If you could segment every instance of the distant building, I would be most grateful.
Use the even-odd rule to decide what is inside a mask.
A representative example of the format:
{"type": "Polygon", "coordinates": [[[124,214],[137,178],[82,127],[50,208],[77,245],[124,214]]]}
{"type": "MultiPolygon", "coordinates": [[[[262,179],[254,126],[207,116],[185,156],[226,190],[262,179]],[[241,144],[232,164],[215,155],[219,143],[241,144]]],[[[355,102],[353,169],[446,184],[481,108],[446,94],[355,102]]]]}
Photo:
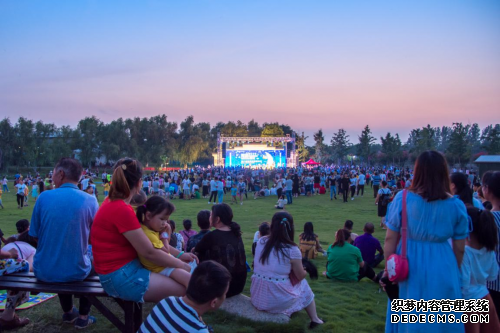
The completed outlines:
{"type": "Polygon", "coordinates": [[[486,171],[492,170],[493,171],[500,171],[500,155],[483,155],[476,159],[474,163],[478,165],[479,172],[478,174],[481,179],[483,175],[486,171]]]}

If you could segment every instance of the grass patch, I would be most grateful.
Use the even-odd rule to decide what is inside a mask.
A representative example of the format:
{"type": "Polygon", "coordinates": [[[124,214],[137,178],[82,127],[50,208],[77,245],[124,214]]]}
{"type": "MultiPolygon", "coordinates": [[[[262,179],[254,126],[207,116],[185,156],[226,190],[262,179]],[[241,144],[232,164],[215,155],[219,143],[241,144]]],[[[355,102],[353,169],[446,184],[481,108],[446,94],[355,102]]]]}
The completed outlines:
{"type": "MultiPolygon", "coordinates": [[[[350,283],[334,282],[321,276],[317,281],[308,281],[314,293],[319,316],[328,322],[317,328],[314,332],[384,332],[387,301],[386,293],[380,292],[376,284],[365,279],[358,283],[350,283]]],[[[373,199],[369,194],[345,204],[341,200],[331,201],[328,195],[294,199],[294,204],[285,208],[293,215],[296,228],[295,239],[296,242],[305,222],[310,221],[314,223],[315,231],[319,236],[322,245],[325,250],[334,239],[335,231],[342,227],[346,219],[354,220],[354,232],[361,234],[364,223],[369,222],[380,225],[373,199]]],[[[305,311],[294,314],[289,324],[265,324],[237,317],[219,310],[218,312],[204,315],[205,322],[213,326],[216,332],[257,332],[290,333],[306,331],[309,320],[305,311]]],[[[274,206],[277,199],[273,197],[262,199],[244,201],[244,205],[233,205],[234,220],[241,224],[248,262],[252,262],[251,247],[254,233],[261,222],[270,220],[275,211],[274,206]]],[[[30,318],[32,323],[17,332],[77,332],[73,327],[61,323],[61,311],[58,299],[54,298],[38,306],[18,312],[21,316],[30,318]]],[[[7,236],[15,233],[15,222],[23,218],[30,219],[34,203],[30,197],[29,206],[21,210],[17,209],[16,198],[11,188],[11,193],[4,193],[2,199],[5,209],[0,211],[0,227],[7,236]]],[[[205,199],[187,201],[181,200],[172,200],[178,210],[170,217],[182,227],[182,219],[190,218],[196,226],[196,215],[199,210],[211,208],[205,199]]],[[[113,326],[93,308],[92,312],[98,319],[97,324],[85,330],[87,332],[117,332],[113,326]]],[[[319,257],[315,262],[320,272],[324,270],[326,263],[326,257],[319,257]]],[[[382,241],[385,234],[379,227],[373,235],[382,241]]],[[[117,313],[121,313],[111,300],[104,300],[117,313]]],[[[245,287],[244,294],[249,295],[251,273],[245,287]]],[[[143,315],[147,316],[153,305],[146,303],[143,315]]],[[[230,197],[225,195],[225,202],[229,203],[230,197]]],[[[377,270],[382,270],[382,265],[377,270]]]]}

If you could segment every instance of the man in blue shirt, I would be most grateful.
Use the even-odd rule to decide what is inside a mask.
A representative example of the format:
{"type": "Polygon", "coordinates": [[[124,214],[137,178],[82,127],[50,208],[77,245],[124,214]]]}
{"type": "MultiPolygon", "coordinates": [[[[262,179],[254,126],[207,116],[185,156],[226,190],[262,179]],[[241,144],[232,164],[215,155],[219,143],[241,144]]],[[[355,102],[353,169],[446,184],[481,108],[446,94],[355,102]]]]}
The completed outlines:
{"type": "Polygon", "coordinates": [[[354,240],[354,245],[360,249],[362,255],[363,261],[371,267],[374,268],[384,259],[384,252],[378,239],[372,236],[374,229],[374,225],[371,223],[366,223],[363,229],[365,233],[354,240]],[[379,254],[375,255],[378,250],[379,254]]]}
{"type": "MultiPolygon", "coordinates": [[[[98,204],[95,197],[78,189],[77,184],[83,170],[81,164],[76,160],[68,158],[62,158],[55,167],[52,178],[56,188],[54,190],[41,193],[34,207],[29,234],[38,239],[38,247],[34,259],[34,272],[37,279],[47,282],[61,282],[82,281],[91,273],[91,262],[88,253],[88,244],[90,229],[95,215],[98,209],[98,204]]],[[[75,323],[75,328],[83,328],[95,322],[95,318],[89,315],[91,304],[86,297],[81,297],[79,312],[73,306],[73,296],[59,294],[59,299],[64,312],[63,321],[67,323],[75,323]]]]}
{"type": "Polygon", "coordinates": [[[374,176],[372,178],[373,189],[374,195],[374,199],[377,196],[381,180],[382,180],[378,172],[375,172],[374,176]]]}

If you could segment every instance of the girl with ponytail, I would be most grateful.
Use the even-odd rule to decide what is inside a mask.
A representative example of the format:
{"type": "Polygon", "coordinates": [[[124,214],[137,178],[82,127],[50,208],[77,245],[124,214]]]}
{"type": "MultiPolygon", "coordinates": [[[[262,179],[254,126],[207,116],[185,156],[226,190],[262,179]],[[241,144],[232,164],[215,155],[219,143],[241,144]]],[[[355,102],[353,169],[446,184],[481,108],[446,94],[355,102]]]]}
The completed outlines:
{"type": "MultiPolygon", "coordinates": [[[[108,196],[101,206],[94,219],[91,231],[91,241],[93,246],[94,266],[104,290],[112,297],[138,302],[157,302],[169,296],[185,296],[186,287],[169,277],[150,271],[142,266],[138,256],[157,266],[183,269],[188,273],[191,269],[187,263],[197,259],[195,255],[182,252],[170,247],[168,251],[160,251],[155,248],[142,229],[138,219],[130,203],[132,199],[142,189],[142,166],[138,161],[130,158],[126,158],[118,160],[114,166],[112,182],[108,196]],[[181,260],[171,260],[176,258],[181,260]]],[[[139,208],[138,215],[142,222],[158,216],[155,208],[148,209],[146,203],[146,207],[139,208]]],[[[167,206],[162,212],[168,211],[167,206]]],[[[157,206],[159,210],[162,205],[157,206]]]]}
{"type": "Polygon", "coordinates": [[[215,230],[205,235],[195,247],[194,251],[199,257],[201,262],[209,260],[213,260],[218,262],[227,268],[231,274],[232,278],[227,294],[227,298],[240,294],[245,286],[247,276],[246,257],[239,224],[233,221],[233,213],[231,207],[224,203],[213,205],[210,217],[210,224],[215,230]]]}
{"type": "Polygon", "coordinates": [[[255,252],[254,271],[250,292],[252,304],[259,310],[275,313],[282,313],[289,316],[293,313],[305,309],[311,320],[309,327],[313,328],[324,323],[317,315],[313,292],[305,279],[307,273],[303,266],[300,248],[294,242],[294,224],[293,217],[285,211],[274,214],[270,229],[270,235],[260,238],[257,244],[255,252]]]}

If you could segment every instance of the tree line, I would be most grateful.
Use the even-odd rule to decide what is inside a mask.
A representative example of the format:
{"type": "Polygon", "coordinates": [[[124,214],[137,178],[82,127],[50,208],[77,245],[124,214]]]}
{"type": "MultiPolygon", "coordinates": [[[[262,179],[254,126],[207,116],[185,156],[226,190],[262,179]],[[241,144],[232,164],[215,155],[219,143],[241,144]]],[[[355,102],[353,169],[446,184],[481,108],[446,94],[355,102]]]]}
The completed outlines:
{"type": "Polygon", "coordinates": [[[94,166],[97,158],[104,157],[109,161],[116,160],[124,156],[133,156],[150,166],[199,164],[208,165],[213,163],[212,154],[216,151],[218,134],[234,137],[257,136],[274,136],[295,135],[299,159],[302,163],[311,157],[323,163],[347,163],[351,161],[357,164],[402,164],[408,161],[413,161],[420,152],[430,149],[435,149],[444,153],[450,162],[462,164],[470,162],[480,154],[500,154],[500,124],[490,125],[482,129],[477,124],[467,125],[454,122],[452,126],[434,127],[428,126],[412,130],[406,143],[402,142],[398,134],[387,133],[378,144],[368,125],[364,127],[353,143],[343,127],[334,133],[330,143],[325,143],[324,133],[321,129],[314,133],[314,146],[310,147],[305,144],[307,137],[298,133],[286,124],[272,123],[260,124],[254,120],[244,123],[240,121],[219,122],[212,126],[206,122],[195,123],[193,116],[189,116],[179,124],[168,121],[166,114],[151,117],[120,119],[105,123],[94,116],[81,119],[75,128],[36,121],[20,117],[14,125],[8,117],[0,121],[0,169],[11,167],[31,167],[52,166],[60,157],[77,155],[84,166],[94,166]]]}

